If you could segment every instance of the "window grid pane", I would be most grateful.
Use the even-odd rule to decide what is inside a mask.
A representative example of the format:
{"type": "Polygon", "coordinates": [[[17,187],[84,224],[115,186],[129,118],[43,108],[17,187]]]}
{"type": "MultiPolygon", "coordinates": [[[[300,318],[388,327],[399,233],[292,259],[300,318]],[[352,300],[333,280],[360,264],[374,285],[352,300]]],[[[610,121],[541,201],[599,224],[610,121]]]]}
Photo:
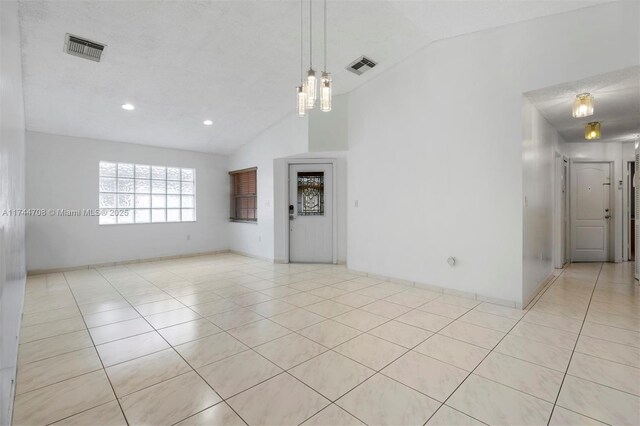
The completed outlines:
{"type": "Polygon", "coordinates": [[[101,210],[99,225],[118,224],[180,222],[192,222],[196,221],[195,169],[188,168],[142,165],[127,163],[106,162],[99,162],[99,190],[98,205],[101,210]]]}

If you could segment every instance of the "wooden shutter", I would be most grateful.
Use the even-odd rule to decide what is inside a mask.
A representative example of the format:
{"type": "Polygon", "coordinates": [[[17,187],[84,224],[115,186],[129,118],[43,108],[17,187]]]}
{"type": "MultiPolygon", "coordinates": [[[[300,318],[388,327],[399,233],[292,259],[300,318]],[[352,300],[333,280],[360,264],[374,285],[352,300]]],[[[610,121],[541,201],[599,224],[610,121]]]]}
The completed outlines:
{"type": "Polygon", "coordinates": [[[234,180],[234,195],[241,196],[252,195],[256,195],[256,170],[251,170],[249,171],[241,172],[233,174],[234,180]]]}
{"type": "Polygon", "coordinates": [[[257,169],[254,168],[230,172],[231,178],[231,220],[244,220],[253,221],[257,220],[257,169]]]}

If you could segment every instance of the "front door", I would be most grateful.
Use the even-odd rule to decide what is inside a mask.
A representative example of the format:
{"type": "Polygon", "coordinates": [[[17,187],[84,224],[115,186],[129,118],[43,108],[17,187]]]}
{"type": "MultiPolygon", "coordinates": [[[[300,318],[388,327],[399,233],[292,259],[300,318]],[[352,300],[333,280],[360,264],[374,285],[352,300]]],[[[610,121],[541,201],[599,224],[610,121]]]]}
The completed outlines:
{"type": "Polygon", "coordinates": [[[332,164],[290,164],[289,169],[289,222],[290,238],[289,257],[290,262],[333,263],[333,175],[332,164]]]}
{"type": "Polygon", "coordinates": [[[571,239],[572,251],[572,261],[607,261],[609,248],[609,225],[612,215],[610,207],[610,163],[573,163],[571,169],[571,209],[572,235],[571,239]]]}

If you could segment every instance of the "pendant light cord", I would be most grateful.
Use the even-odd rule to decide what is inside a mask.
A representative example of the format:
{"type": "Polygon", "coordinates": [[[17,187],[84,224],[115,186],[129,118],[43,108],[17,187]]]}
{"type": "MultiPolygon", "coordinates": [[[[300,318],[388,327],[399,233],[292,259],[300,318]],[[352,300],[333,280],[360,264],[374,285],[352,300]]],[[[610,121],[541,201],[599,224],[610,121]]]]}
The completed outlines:
{"type": "Polygon", "coordinates": [[[303,4],[304,0],[301,0],[300,3],[300,65],[300,72],[301,80],[300,78],[301,83],[303,82],[304,78],[303,67],[304,69],[304,62],[303,57],[304,55],[303,50],[304,46],[303,35],[303,4]]]}
{"type": "Polygon", "coordinates": [[[313,57],[312,54],[312,5],[312,0],[309,0],[309,8],[310,8],[309,12],[310,20],[309,24],[310,44],[310,69],[313,69],[312,62],[313,57]]]}
{"type": "Polygon", "coordinates": [[[327,34],[327,18],[326,20],[327,12],[327,0],[324,0],[324,29],[323,33],[324,41],[323,45],[324,49],[324,71],[326,74],[327,66],[327,34]]]}

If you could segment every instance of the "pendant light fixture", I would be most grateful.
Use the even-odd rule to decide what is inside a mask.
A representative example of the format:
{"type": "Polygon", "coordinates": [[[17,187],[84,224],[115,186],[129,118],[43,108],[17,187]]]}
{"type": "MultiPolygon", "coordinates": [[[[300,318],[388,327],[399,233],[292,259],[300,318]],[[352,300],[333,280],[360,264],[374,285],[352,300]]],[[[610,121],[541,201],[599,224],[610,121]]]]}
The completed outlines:
{"type": "Polygon", "coordinates": [[[301,85],[296,88],[296,110],[299,117],[304,117],[307,109],[313,109],[316,103],[316,99],[320,98],[320,109],[324,112],[331,111],[332,91],[332,78],[326,67],[327,61],[327,51],[326,32],[327,26],[326,19],[327,1],[324,0],[324,67],[320,77],[320,89],[317,88],[318,81],[316,72],[313,67],[313,0],[309,0],[309,68],[305,77],[303,71],[304,54],[303,41],[303,4],[304,0],[301,1],[301,85]]]}
{"type": "Polygon", "coordinates": [[[600,139],[601,135],[601,123],[599,122],[589,122],[585,127],[585,139],[589,140],[593,140],[600,139]]]}
{"type": "Polygon", "coordinates": [[[297,106],[296,104],[297,112],[299,117],[304,117],[306,114],[306,106],[307,101],[306,97],[306,93],[303,86],[302,85],[297,87],[297,106]]]}
{"type": "Polygon", "coordinates": [[[316,98],[316,74],[312,64],[313,60],[313,53],[312,49],[313,45],[313,35],[312,31],[313,25],[313,19],[312,14],[313,4],[312,0],[310,0],[309,3],[309,61],[310,65],[309,69],[307,73],[306,85],[307,105],[307,109],[311,109],[314,107],[316,98]]]}
{"type": "Polygon", "coordinates": [[[300,85],[296,89],[296,107],[297,113],[299,117],[304,117],[306,114],[307,103],[307,99],[303,74],[303,44],[304,46],[303,37],[303,0],[301,0],[300,5],[300,81],[300,85]]]}
{"type": "Polygon", "coordinates": [[[573,109],[572,114],[574,118],[580,118],[587,117],[593,115],[594,111],[594,97],[589,93],[582,93],[577,95],[573,103],[573,109]]]}
{"type": "Polygon", "coordinates": [[[320,105],[321,111],[326,112],[331,111],[332,101],[332,81],[331,74],[327,72],[327,35],[326,37],[327,29],[327,22],[326,18],[327,10],[327,0],[324,0],[324,26],[323,33],[324,41],[323,39],[324,55],[324,65],[321,77],[320,96],[320,105]]]}

